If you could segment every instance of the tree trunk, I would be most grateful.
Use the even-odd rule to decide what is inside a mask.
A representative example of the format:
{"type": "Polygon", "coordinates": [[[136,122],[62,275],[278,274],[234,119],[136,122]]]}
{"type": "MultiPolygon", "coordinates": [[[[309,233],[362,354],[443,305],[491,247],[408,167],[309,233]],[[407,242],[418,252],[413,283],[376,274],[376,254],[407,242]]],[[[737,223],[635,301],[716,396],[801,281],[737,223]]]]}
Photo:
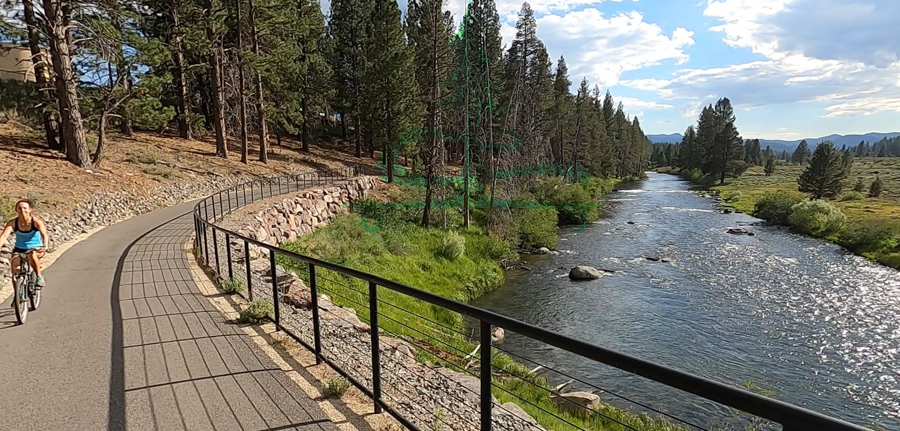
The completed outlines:
{"type": "Polygon", "coordinates": [[[362,154],[362,122],[360,108],[362,102],[362,98],[360,84],[358,81],[355,87],[355,106],[353,107],[354,113],[355,131],[354,135],[355,143],[355,157],[361,158],[362,154]]]}
{"type": "MultiPolygon", "coordinates": [[[[255,74],[256,76],[256,98],[257,102],[256,106],[259,120],[259,161],[266,164],[268,160],[267,156],[268,150],[267,138],[268,133],[263,94],[263,85],[261,73],[257,70],[255,74]]],[[[256,6],[254,0],[249,0],[249,22],[251,29],[252,49],[255,56],[260,57],[259,38],[257,28],[255,24],[256,14],[256,6]]]]}
{"type": "MultiPolygon", "coordinates": [[[[24,18],[28,31],[29,45],[34,67],[35,80],[41,99],[48,103],[52,103],[52,99],[48,93],[50,89],[47,77],[50,76],[47,69],[50,59],[45,57],[40,49],[40,33],[36,25],[33,0],[23,0],[24,12],[24,18]]],[[[64,146],[57,138],[57,122],[55,116],[49,112],[43,112],[42,117],[45,133],[46,143],[50,149],[59,151],[64,150],[64,146]]]]}
{"type": "MultiPolygon", "coordinates": [[[[346,117],[344,112],[341,112],[340,116],[341,130],[341,137],[343,141],[347,141],[347,128],[346,117]]],[[[357,157],[359,157],[358,154],[357,157]]]]}
{"type": "Polygon", "coordinates": [[[228,158],[225,113],[225,107],[224,84],[222,80],[222,70],[223,47],[221,41],[217,41],[214,50],[212,62],[214,63],[213,72],[211,75],[211,79],[215,95],[213,102],[216,136],[216,155],[223,158],[228,158]]]}
{"type": "Polygon", "coordinates": [[[92,167],[87,146],[77,95],[77,84],[70,54],[69,38],[58,0],[43,0],[44,9],[47,20],[47,34],[53,60],[54,70],[58,77],[57,89],[61,107],[61,115],[65,133],[64,138],[68,160],[81,168],[88,169],[92,167]]]}
{"type": "Polygon", "coordinates": [[[185,62],[183,46],[183,34],[181,30],[179,14],[178,13],[178,3],[173,3],[171,7],[171,17],[175,32],[172,54],[175,69],[175,74],[173,78],[176,90],[178,117],[179,136],[184,139],[192,140],[192,133],[188,119],[189,110],[187,101],[188,97],[187,83],[185,69],[185,62]]]}
{"type": "Polygon", "coordinates": [[[106,134],[106,130],[108,119],[109,111],[105,109],[101,113],[99,122],[98,141],[97,147],[94,154],[92,158],[92,162],[95,167],[99,167],[102,157],[104,146],[106,134]]]}
{"type": "Polygon", "coordinates": [[[208,21],[206,30],[208,42],[212,45],[208,60],[210,69],[210,90],[212,101],[214,127],[216,135],[216,155],[223,158],[227,158],[228,156],[225,133],[224,90],[221,77],[221,64],[222,48],[216,30],[215,25],[212,21],[212,11],[214,7],[211,0],[204,0],[204,16],[208,21]]]}
{"type": "Polygon", "coordinates": [[[309,152],[309,130],[308,121],[309,109],[306,96],[304,96],[302,100],[302,105],[303,117],[301,129],[302,150],[305,152],[309,152]]]}
{"type": "MultiPolygon", "coordinates": [[[[120,130],[123,135],[129,137],[133,136],[133,129],[132,122],[129,116],[123,111],[120,126],[120,130]]],[[[133,80],[129,71],[125,71],[126,75],[123,81],[123,86],[126,93],[131,93],[133,86],[133,80]]],[[[120,72],[122,71],[122,68],[119,68],[120,72]]]]}
{"type": "Polygon", "coordinates": [[[241,5],[242,0],[236,0],[237,37],[238,68],[239,74],[239,109],[240,123],[241,159],[241,163],[248,164],[248,159],[247,119],[246,109],[244,68],[243,59],[243,47],[241,5]]]}

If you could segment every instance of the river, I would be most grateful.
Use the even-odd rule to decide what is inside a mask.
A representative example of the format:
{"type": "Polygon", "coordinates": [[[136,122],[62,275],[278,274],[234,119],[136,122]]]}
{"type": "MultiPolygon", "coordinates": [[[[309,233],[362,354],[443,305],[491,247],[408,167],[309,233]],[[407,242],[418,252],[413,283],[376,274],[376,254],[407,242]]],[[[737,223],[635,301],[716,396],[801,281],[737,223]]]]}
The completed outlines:
{"type": "MultiPolygon", "coordinates": [[[[627,354],[731,385],[749,381],[775,393],[774,398],[865,426],[876,423],[889,430],[900,430],[900,272],[849,254],[832,244],[792,233],[782,228],[754,225],[759,220],[744,214],[722,214],[711,199],[699,196],[688,183],[675,176],[649,172],[649,179],[628,185],[606,197],[607,215],[584,230],[562,229],[557,254],[524,256],[531,271],[511,270],[503,287],[477,300],[474,305],[627,354]],[[619,272],[594,281],[572,282],[566,277],[569,267],[587,265],[619,272]],[[736,225],[750,229],[756,236],[733,235],[725,232],[736,225]],[[645,257],[661,257],[670,262],[653,262],[645,257]]],[[[720,406],[606,366],[595,364],[509,332],[505,341],[498,347],[605,389],[705,427],[735,424],[734,415],[720,406]]],[[[602,399],[624,407],[634,406],[602,392],[602,399]]],[[[555,385],[569,379],[558,375],[547,375],[555,385]]],[[[592,389],[576,382],[572,389],[592,389]]]]}

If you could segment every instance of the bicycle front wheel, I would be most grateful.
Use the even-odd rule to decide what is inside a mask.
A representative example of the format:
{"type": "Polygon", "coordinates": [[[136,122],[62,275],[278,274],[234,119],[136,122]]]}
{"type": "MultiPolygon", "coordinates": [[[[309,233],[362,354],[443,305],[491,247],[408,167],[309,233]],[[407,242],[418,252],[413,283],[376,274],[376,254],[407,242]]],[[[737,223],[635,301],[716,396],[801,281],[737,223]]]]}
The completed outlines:
{"type": "Polygon", "coordinates": [[[18,275],[14,280],[13,298],[16,317],[19,324],[24,324],[26,321],[28,310],[28,300],[26,290],[26,278],[18,275]]]}
{"type": "Polygon", "coordinates": [[[29,292],[28,296],[30,301],[31,310],[36,310],[40,305],[42,289],[37,286],[34,280],[32,280],[29,286],[29,292]]]}

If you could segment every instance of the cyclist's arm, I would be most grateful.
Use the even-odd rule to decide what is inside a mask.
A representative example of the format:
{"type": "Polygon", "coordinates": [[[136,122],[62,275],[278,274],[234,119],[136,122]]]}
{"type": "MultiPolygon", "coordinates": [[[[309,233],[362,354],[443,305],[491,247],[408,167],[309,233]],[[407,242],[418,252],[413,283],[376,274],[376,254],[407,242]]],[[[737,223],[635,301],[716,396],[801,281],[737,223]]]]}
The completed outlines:
{"type": "Polygon", "coordinates": [[[49,247],[49,237],[46,228],[46,226],[42,220],[36,217],[35,218],[35,226],[39,231],[42,237],[43,245],[45,249],[49,247]]]}
{"type": "Polygon", "coordinates": [[[0,247],[5,244],[10,234],[12,233],[13,229],[13,222],[8,222],[5,226],[3,230],[0,234],[0,247]]]}

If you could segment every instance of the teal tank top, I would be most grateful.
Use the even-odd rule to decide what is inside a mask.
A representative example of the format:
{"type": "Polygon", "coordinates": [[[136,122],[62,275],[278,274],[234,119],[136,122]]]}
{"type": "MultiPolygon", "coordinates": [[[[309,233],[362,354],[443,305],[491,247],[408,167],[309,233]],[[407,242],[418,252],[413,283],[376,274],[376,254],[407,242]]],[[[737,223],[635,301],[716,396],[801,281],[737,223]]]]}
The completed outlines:
{"type": "Polygon", "coordinates": [[[30,230],[26,231],[19,230],[18,218],[13,220],[13,225],[16,238],[14,248],[26,250],[36,248],[43,247],[42,239],[39,231],[35,227],[33,218],[31,222],[30,230]]]}

